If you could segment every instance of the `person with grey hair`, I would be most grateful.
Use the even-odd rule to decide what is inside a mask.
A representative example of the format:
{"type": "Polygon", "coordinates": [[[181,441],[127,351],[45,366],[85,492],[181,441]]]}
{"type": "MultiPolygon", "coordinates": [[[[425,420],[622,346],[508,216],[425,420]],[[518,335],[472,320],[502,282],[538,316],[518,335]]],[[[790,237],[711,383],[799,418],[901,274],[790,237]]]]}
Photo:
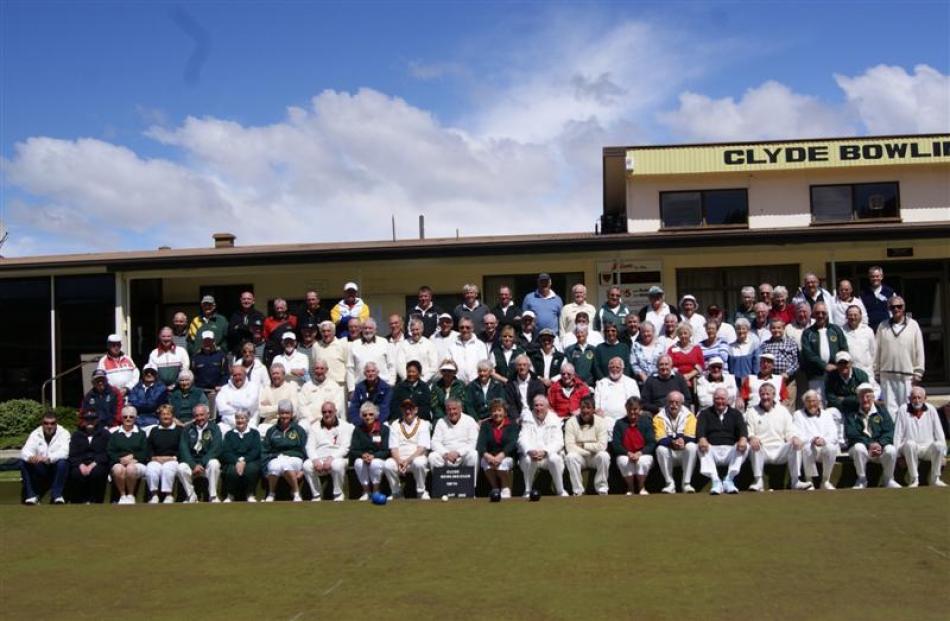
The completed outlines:
{"type": "Polygon", "coordinates": [[[912,384],[921,382],[925,372],[925,352],[922,332],[918,323],[906,314],[905,302],[903,298],[895,295],[888,300],[888,307],[892,317],[881,322],[877,327],[876,340],[875,368],[879,374],[882,398],[885,402],[888,412],[896,412],[899,407],[908,401],[912,384]]]}
{"type": "Polygon", "coordinates": [[[458,321],[459,335],[451,344],[449,351],[451,359],[456,363],[458,370],[458,378],[467,384],[474,380],[477,376],[477,363],[489,357],[489,350],[484,343],[475,337],[473,319],[463,317],[458,321]]]}
{"type": "Polygon", "coordinates": [[[268,487],[268,493],[264,502],[274,502],[276,493],[277,483],[280,477],[284,478],[290,486],[293,502],[302,502],[299,487],[299,479],[303,471],[303,461],[306,457],[307,432],[294,422],[294,404],[288,400],[282,400],[277,404],[278,416],[277,423],[269,428],[264,435],[262,450],[262,462],[266,471],[268,487]]]}
{"type": "Polygon", "coordinates": [[[881,464],[882,468],[881,486],[888,488],[899,488],[903,487],[893,478],[898,454],[897,448],[894,444],[894,426],[891,416],[887,410],[877,405],[874,396],[874,387],[868,382],[857,387],[859,406],[857,412],[846,414],[845,425],[845,434],[849,447],[848,452],[852,459],[857,477],[854,489],[865,489],[868,484],[866,473],[866,468],[868,461],[881,464]]]}
{"type": "Polygon", "coordinates": [[[564,450],[564,436],[561,422],[555,412],[550,409],[548,399],[540,394],[534,398],[531,416],[522,419],[518,440],[518,446],[521,457],[519,464],[524,476],[526,496],[530,494],[537,471],[542,467],[549,470],[557,495],[565,497],[569,495],[564,489],[563,478],[565,466],[563,454],[564,450]]]}
{"type": "Polygon", "coordinates": [[[597,381],[594,390],[595,407],[599,415],[604,417],[607,427],[607,433],[611,436],[616,421],[626,416],[626,403],[630,397],[640,397],[640,391],[636,381],[624,373],[624,360],[619,357],[612,357],[608,363],[608,375],[597,381]]]}
{"type": "Polygon", "coordinates": [[[531,416],[531,408],[535,396],[546,394],[546,388],[542,382],[533,376],[530,358],[525,354],[521,354],[514,359],[514,366],[515,372],[510,381],[505,387],[508,416],[511,420],[516,422],[523,418],[531,416]]]}
{"type": "MultiPolygon", "coordinates": [[[[261,433],[266,433],[266,427],[275,423],[278,415],[277,406],[279,402],[286,400],[296,405],[300,394],[300,389],[294,381],[288,381],[283,364],[275,360],[270,367],[270,382],[259,391],[259,405],[258,412],[260,429],[261,433]]],[[[295,406],[295,419],[298,415],[295,406]]]]}
{"type": "Polygon", "coordinates": [[[400,380],[405,380],[407,376],[407,364],[412,361],[418,362],[420,366],[420,380],[427,383],[433,380],[437,374],[439,360],[436,348],[432,341],[424,335],[425,324],[422,319],[414,317],[409,321],[408,336],[400,341],[395,348],[395,362],[397,375],[400,380]]]}
{"type": "Polygon", "coordinates": [[[111,476],[120,497],[119,504],[134,504],[136,488],[140,480],[145,478],[148,458],[147,433],[137,426],[137,415],[136,408],[132,406],[125,406],[121,412],[122,419],[120,426],[110,435],[107,447],[107,452],[111,466],[111,476]]]}
{"type": "Polygon", "coordinates": [[[816,274],[812,272],[808,272],[804,275],[802,285],[796,293],[792,301],[794,305],[801,302],[807,302],[813,309],[817,302],[831,303],[833,297],[829,291],[820,286],[820,280],[816,274]]]}
{"type": "Polygon", "coordinates": [[[217,485],[220,473],[220,463],[219,458],[222,448],[222,436],[218,427],[209,421],[209,409],[207,405],[199,404],[193,409],[194,422],[182,430],[178,469],[178,477],[186,496],[186,503],[196,503],[198,498],[193,483],[194,476],[207,478],[209,501],[213,503],[219,502],[217,485]]]}
{"type": "Polygon", "coordinates": [[[468,413],[479,421],[483,421],[489,417],[488,404],[495,399],[505,399],[506,394],[504,385],[492,376],[493,365],[490,360],[485,359],[478,362],[476,366],[477,370],[477,376],[466,388],[467,401],[470,409],[468,413]]]}
{"type": "Polygon", "coordinates": [[[313,365],[310,378],[300,390],[297,396],[297,413],[298,421],[306,428],[320,421],[322,407],[325,402],[329,401],[333,403],[337,412],[345,412],[346,405],[344,389],[328,377],[329,367],[325,360],[319,359],[313,365]]]}
{"type": "Polygon", "coordinates": [[[804,302],[794,305],[794,320],[790,323],[786,324],[785,329],[786,336],[792,339],[800,350],[801,348],[802,335],[805,329],[812,325],[813,321],[811,317],[811,306],[804,302]]]}
{"type": "Polygon", "coordinates": [[[463,318],[471,320],[473,326],[481,326],[484,316],[489,312],[489,308],[479,300],[479,289],[477,285],[468,283],[462,286],[462,292],[463,302],[455,307],[452,314],[456,325],[459,325],[463,318]]]}
{"type": "Polygon", "coordinates": [[[223,491],[226,503],[231,502],[236,498],[245,500],[250,503],[256,502],[255,490],[260,479],[261,463],[261,438],[258,430],[249,427],[250,414],[245,410],[235,411],[235,428],[225,434],[220,459],[223,469],[223,491]]]}
{"type": "Polygon", "coordinates": [[[359,408],[359,424],[355,426],[349,450],[349,460],[354,469],[363,490],[360,501],[367,501],[372,493],[378,492],[383,474],[385,460],[390,456],[389,441],[390,430],[388,426],[381,424],[378,418],[380,410],[376,405],[370,402],[365,402],[359,408]]]}
{"type": "Polygon", "coordinates": [[[559,332],[562,339],[573,332],[575,325],[575,319],[578,313],[583,312],[588,319],[596,315],[597,309],[587,301],[587,289],[585,285],[578,283],[571,288],[572,301],[564,305],[561,311],[559,319],[559,332]]]}
{"type": "Polygon", "coordinates": [[[577,376],[589,386],[595,384],[596,344],[590,342],[588,337],[592,334],[600,334],[595,332],[591,332],[587,323],[575,323],[573,341],[564,348],[564,361],[574,365],[577,376]]]}
{"type": "Polygon", "coordinates": [[[333,501],[340,502],[344,501],[343,484],[346,473],[347,461],[354,428],[350,423],[339,419],[337,408],[333,401],[324,401],[320,407],[320,417],[309,427],[306,448],[307,458],[303,464],[303,472],[312,492],[312,502],[320,501],[322,497],[321,479],[329,476],[332,483],[333,501]]]}
{"type": "Polygon", "coordinates": [[[754,307],[755,316],[751,322],[751,331],[759,342],[763,342],[767,340],[771,337],[770,326],[770,322],[768,319],[768,313],[770,309],[769,305],[762,302],[757,302],[754,307]]]}
{"type": "Polygon", "coordinates": [[[325,321],[318,325],[319,339],[314,343],[311,353],[312,365],[321,360],[327,364],[327,377],[342,388],[346,385],[346,366],[349,348],[348,341],[344,338],[337,338],[334,324],[330,321],[325,321]]]}
{"type": "Polygon", "coordinates": [[[795,305],[789,303],[789,293],[787,288],[781,285],[777,285],[773,290],[771,308],[768,314],[768,320],[778,318],[782,319],[785,324],[791,323],[794,319],[795,311],[795,305]]]}
{"type": "MultiPolygon", "coordinates": [[[[167,403],[173,408],[175,423],[180,426],[190,424],[192,420],[194,407],[200,404],[209,405],[208,398],[204,391],[194,386],[194,374],[189,370],[185,369],[179,373],[177,387],[169,393],[167,403]]],[[[220,395],[216,399],[216,403],[221,404],[220,395]]]]}
{"type": "Polygon", "coordinates": [[[219,425],[223,433],[234,428],[234,412],[240,409],[246,410],[250,415],[250,426],[257,428],[259,405],[259,390],[257,384],[247,381],[246,370],[242,364],[236,364],[231,366],[231,376],[229,382],[223,386],[216,398],[216,408],[219,419],[219,425]]]}
{"type": "Polygon", "coordinates": [[[920,460],[930,461],[929,486],[941,487],[948,486],[940,479],[947,455],[947,441],[938,414],[934,406],[926,402],[926,390],[920,386],[915,386],[911,389],[908,403],[901,405],[897,412],[894,436],[894,445],[906,461],[909,487],[919,487],[918,465],[920,460]]]}
{"type": "Polygon", "coordinates": [[[818,474],[817,463],[822,465],[820,488],[826,490],[835,490],[834,485],[829,481],[839,450],[839,439],[838,427],[831,408],[823,408],[820,394],[814,390],[808,390],[802,395],[803,407],[794,413],[793,421],[797,430],[796,434],[803,442],[802,454],[803,468],[806,480],[813,483],[818,474]]]}
{"type": "Polygon", "coordinates": [[[377,332],[377,325],[374,319],[368,318],[363,323],[360,339],[350,343],[346,366],[347,372],[347,387],[349,391],[355,390],[356,385],[364,375],[364,368],[370,362],[375,363],[381,380],[392,386],[396,380],[396,362],[393,348],[386,340],[378,337],[377,332]]]}
{"type": "Polygon", "coordinates": [[[733,315],[732,320],[733,326],[741,317],[751,323],[755,318],[754,306],[756,301],[756,289],[752,286],[743,286],[740,291],[740,302],[733,315]]]}
{"type": "Polygon", "coordinates": [[[470,416],[464,415],[462,402],[458,399],[449,397],[445,402],[446,416],[438,420],[435,425],[431,440],[431,451],[427,457],[431,468],[454,467],[463,467],[476,468],[478,464],[477,442],[479,433],[479,424],[470,416]]]}
{"type": "Polygon", "coordinates": [[[847,311],[851,306],[855,306],[861,311],[861,323],[866,326],[867,324],[867,311],[861,298],[856,295],[852,284],[849,280],[843,279],[839,281],[833,300],[828,303],[831,323],[843,328],[847,325],[848,321],[847,316],[847,311]]]}
{"type": "Polygon", "coordinates": [[[731,374],[735,377],[738,384],[742,383],[747,376],[757,374],[759,367],[759,356],[758,341],[751,331],[751,323],[743,317],[739,317],[735,322],[736,334],[736,340],[729,345],[728,366],[731,374]]]}
{"type": "Polygon", "coordinates": [[[797,490],[813,490],[813,482],[804,482],[799,479],[803,441],[798,435],[792,416],[786,407],[776,401],[776,391],[774,386],[766,383],[759,387],[759,403],[746,409],[745,416],[748,432],[748,440],[751,451],[750,456],[754,479],[748,490],[759,492],[764,491],[763,477],[765,464],[786,464],[792,487],[797,490]]]}

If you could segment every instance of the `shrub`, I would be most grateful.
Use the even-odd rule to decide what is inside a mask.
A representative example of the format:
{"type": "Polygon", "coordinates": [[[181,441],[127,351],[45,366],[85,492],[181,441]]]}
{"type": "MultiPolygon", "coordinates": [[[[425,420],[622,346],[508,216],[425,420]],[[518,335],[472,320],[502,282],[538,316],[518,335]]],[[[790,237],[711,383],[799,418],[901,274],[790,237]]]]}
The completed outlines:
{"type": "Polygon", "coordinates": [[[58,423],[70,431],[76,430],[78,423],[78,409],[67,406],[58,406],[51,411],[57,416],[58,423]]]}
{"type": "Polygon", "coordinates": [[[27,399],[17,399],[0,403],[0,436],[13,436],[29,433],[40,424],[43,414],[43,407],[41,403],[27,399]]]}

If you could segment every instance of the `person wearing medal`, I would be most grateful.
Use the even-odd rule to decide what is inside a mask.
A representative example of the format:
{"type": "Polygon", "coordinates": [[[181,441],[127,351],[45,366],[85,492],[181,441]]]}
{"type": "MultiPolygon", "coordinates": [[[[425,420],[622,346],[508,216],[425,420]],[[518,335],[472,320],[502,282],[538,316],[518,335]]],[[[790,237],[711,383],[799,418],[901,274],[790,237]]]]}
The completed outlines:
{"type": "Polygon", "coordinates": [[[307,434],[294,420],[294,404],[286,399],[278,402],[278,423],[268,429],[263,440],[263,456],[262,461],[265,465],[269,490],[264,502],[274,502],[278,478],[283,477],[290,486],[294,503],[303,501],[299,490],[299,481],[303,471],[303,461],[306,457],[307,434]]]}
{"type": "Polygon", "coordinates": [[[371,493],[378,492],[384,468],[384,460],[390,455],[389,444],[390,428],[378,421],[379,409],[374,403],[367,401],[362,404],[359,409],[360,424],[355,426],[350,445],[349,458],[364,492],[358,500],[363,501],[369,500],[371,493]]]}
{"type": "Polygon", "coordinates": [[[430,496],[425,487],[428,464],[427,454],[431,448],[431,428],[430,423],[418,417],[418,407],[413,400],[406,398],[400,405],[403,414],[399,421],[390,424],[389,443],[390,457],[385,460],[384,471],[394,498],[402,497],[400,479],[411,472],[416,484],[416,497],[422,500],[428,500],[430,496]]]}

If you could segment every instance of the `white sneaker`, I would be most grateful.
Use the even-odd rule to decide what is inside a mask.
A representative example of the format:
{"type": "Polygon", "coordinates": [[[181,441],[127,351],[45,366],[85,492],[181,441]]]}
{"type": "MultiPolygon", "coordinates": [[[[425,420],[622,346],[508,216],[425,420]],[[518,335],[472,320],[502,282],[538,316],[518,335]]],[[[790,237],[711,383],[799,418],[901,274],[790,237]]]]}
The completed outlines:
{"type": "Polygon", "coordinates": [[[302,498],[299,492],[293,495],[292,502],[302,502],[302,498]]]}
{"type": "Polygon", "coordinates": [[[804,481],[796,481],[793,487],[796,490],[813,490],[814,488],[813,483],[804,481]]]}
{"type": "Polygon", "coordinates": [[[938,479],[933,480],[931,484],[932,486],[937,487],[948,487],[948,484],[938,478],[938,479]]]}
{"type": "Polygon", "coordinates": [[[148,502],[148,504],[158,504],[161,502],[157,493],[156,493],[151,496],[151,497],[148,502]]]}
{"type": "Polygon", "coordinates": [[[136,500],[135,496],[131,495],[129,495],[127,496],[128,500],[128,504],[133,505],[135,505],[137,501],[136,500]]]}
{"type": "Polygon", "coordinates": [[[417,493],[419,499],[424,500],[430,500],[430,495],[427,491],[423,490],[423,491],[417,493]]]}
{"type": "Polygon", "coordinates": [[[568,497],[571,495],[565,490],[564,490],[559,493],[559,497],[568,497]]]}
{"type": "Polygon", "coordinates": [[[764,489],[763,479],[759,478],[748,487],[748,491],[762,492],[764,489]]]}
{"type": "Polygon", "coordinates": [[[232,503],[233,501],[233,500],[232,496],[228,495],[222,502],[226,504],[228,503],[232,503]]]}
{"type": "Polygon", "coordinates": [[[888,480],[885,486],[886,488],[893,489],[901,489],[903,486],[898,483],[897,481],[892,478],[892,479],[888,480]]]}
{"type": "Polygon", "coordinates": [[[316,494],[318,495],[314,495],[311,499],[311,502],[319,502],[323,499],[322,498],[320,494],[316,494]]]}
{"type": "Polygon", "coordinates": [[[176,502],[172,493],[168,493],[165,497],[163,501],[163,504],[173,504],[176,502]]]}
{"type": "Polygon", "coordinates": [[[273,502],[275,501],[275,497],[273,494],[269,494],[265,497],[264,502],[273,502]]]}
{"type": "Polygon", "coordinates": [[[256,503],[258,502],[256,496],[252,495],[247,495],[246,502],[249,503],[256,503]]]}
{"type": "Polygon", "coordinates": [[[53,504],[59,505],[62,504],[66,504],[66,503],[65,499],[61,496],[60,496],[53,499],[53,504]]]}
{"type": "Polygon", "coordinates": [[[221,502],[220,499],[216,496],[212,496],[211,498],[210,496],[209,502],[213,504],[219,503],[221,502]]]}
{"type": "Polygon", "coordinates": [[[853,489],[867,489],[867,481],[866,477],[859,477],[856,481],[852,488],[853,489]]]}
{"type": "Polygon", "coordinates": [[[36,505],[38,502],[38,497],[34,496],[33,496],[26,498],[24,502],[27,505],[36,505]]]}
{"type": "Polygon", "coordinates": [[[344,502],[345,500],[345,494],[341,493],[336,495],[333,498],[333,502],[344,502]]]}
{"type": "Polygon", "coordinates": [[[689,494],[695,493],[695,488],[690,484],[684,484],[683,487],[683,492],[689,494]]]}
{"type": "Polygon", "coordinates": [[[530,490],[526,490],[521,498],[528,499],[530,498],[530,490]]]}
{"type": "Polygon", "coordinates": [[[601,496],[607,496],[609,493],[609,489],[599,489],[598,491],[597,489],[597,494],[601,496]]]}
{"type": "Polygon", "coordinates": [[[361,497],[357,500],[362,501],[368,501],[369,499],[369,494],[365,492],[360,496],[361,497]]]}
{"type": "Polygon", "coordinates": [[[919,479],[914,479],[906,486],[909,488],[915,488],[919,487],[919,479]]]}
{"type": "Polygon", "coordinates": [[[836,488],[830,481],[826,480],[821,483],[821,489],[826,490],[835,490],[836,488]]]}
{"type": "Polygon", "coordinates": [[[669,483],[662,489],[662,493],[669,494],[675,494],[676,492],[676,488],[675,483],[669,483]]]}
{"type": "Polygon", "coordinates": [[[649,493],[645,488],[641,488],[640,492],[639,490],[639,495],[642,496],[648,496],[649,494],[649,493]]]}
{"type": "Polygon", "coordinates": [[[188,504],[194,504],[198,502],[197,494],[193,493],[191,494],[190,494],[186,500],[187,505],[188,504]]]}
{"type": "Polygon", "coordinates": [[[625,496],[634,496],[634,492],[630,491],[627,491],[625,494],[625,496]]]}
{"type": "Polygon", "coordinates": [[[509,499],[512,497],[511,490],[510,488],[506,487],[501,489],[501,498],[504,499],[509,499]]]}

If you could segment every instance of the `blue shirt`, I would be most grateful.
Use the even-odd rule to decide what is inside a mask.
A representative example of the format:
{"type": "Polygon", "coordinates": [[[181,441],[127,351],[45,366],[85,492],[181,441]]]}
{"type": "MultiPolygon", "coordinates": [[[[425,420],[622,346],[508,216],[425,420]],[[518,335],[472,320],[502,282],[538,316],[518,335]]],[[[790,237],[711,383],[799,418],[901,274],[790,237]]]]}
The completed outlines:
{"type": "Polygon", "coordinates": [[[530,310],[534,312],[536,316],[536,324],[538,331],[545,329],[551,329],[556,335],[559,331],[559,316],[563,306],[563,301],[557,294],[553,294],[551,297],[545,298],[538,294],[537,290],[530,293],[526,296],[522,305],[522,312],[530,310]]]}

